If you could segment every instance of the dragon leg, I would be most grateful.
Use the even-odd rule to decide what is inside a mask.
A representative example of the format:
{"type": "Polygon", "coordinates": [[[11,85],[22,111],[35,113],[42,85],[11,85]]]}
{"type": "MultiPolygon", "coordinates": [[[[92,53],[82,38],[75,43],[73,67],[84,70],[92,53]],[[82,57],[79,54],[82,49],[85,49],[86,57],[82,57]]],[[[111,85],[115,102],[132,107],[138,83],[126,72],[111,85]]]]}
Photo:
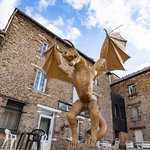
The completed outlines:
{"type": "Polygon", "coordinates": [[[81,111],[83,107],[83,105],[81,101],[79,100],[77,100],[73,105],[71,109],[67,114],[67,118],[71,129],[72,135],[72,142],[69,144],[68,149],[69,150],[76,150],[77,148],[78,137],[77,132],[77,122],[76,117],[81,111]]]}

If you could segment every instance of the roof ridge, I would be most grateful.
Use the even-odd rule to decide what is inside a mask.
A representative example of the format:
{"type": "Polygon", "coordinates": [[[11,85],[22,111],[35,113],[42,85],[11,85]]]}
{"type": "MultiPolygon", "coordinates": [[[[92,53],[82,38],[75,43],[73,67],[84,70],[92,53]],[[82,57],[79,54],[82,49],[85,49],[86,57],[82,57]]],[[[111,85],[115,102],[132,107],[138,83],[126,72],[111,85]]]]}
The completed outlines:
{"type": "Polygon", "coordinates": [[[121,78],[114,81],[110,84],[112,86],[123,81],[131,78],[146,72],[149,71],[150,71],[150,66],[146,66],[148,67],[144,67],[144,68],[129,74],[121,78]]]}

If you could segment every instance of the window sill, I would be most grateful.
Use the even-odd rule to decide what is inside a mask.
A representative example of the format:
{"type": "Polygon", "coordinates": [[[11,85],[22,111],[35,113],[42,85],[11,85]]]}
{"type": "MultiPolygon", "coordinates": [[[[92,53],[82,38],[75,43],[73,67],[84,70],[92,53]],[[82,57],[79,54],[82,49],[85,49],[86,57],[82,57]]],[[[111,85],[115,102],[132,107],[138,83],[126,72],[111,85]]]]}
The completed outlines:
{"type": "Polygon", "coordinates": [[[52,98],[51,95],[45,93],[45,92],[34,90],[33,88],[27,87],[27,89],[33,92],[34,93],[35,93],[45,96],[52,98]]]}
{"type": "Polygon", "coordinates": [[[139,94],[137,93],[135,93],[127,96],[130,98],[135,97],[139,94]]]}

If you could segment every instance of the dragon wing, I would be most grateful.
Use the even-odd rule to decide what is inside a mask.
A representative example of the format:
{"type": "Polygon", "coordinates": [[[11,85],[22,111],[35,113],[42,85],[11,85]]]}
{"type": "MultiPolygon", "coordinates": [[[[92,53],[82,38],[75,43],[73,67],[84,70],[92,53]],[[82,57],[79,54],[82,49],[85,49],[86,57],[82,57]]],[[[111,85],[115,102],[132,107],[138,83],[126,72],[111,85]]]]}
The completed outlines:
{"type": "Polygon", "coordinates": [[[42,68],[47,78],[50,79],[50,78],[57,79],[63,81],[65,81],[71,83],[71,79],[68,75],[67,72],[65,72],[61,66],[62,65],[64,64],[63,59],[63,57],[62,57],[60,52],[57,50],[57,46],[55,45],[51,47],[45,54],[45,62],[42,68]]]}
{"type": "Polygon", "coordinates": [[[103,44],[101,51],[100,58],[105,58],[107,63],[107,67],[108,71],[117,70],[124,70],[124,68],[123,63],[130,58],[126,52],[125,53],[125,49],[127,41],[123,38],[122,37],[119,33],[116,33],[114,32],[110,34],[107,33],[107,31],[106,31],[106,35],[107,35],[103,44]]]}
{"type": "Polygon", "coordinates": [[[96,76],[97,76],[103,72],[115,70],[124,70],[124,68],[123,63],[130,58],[126,52],[125,53],[125,49],[127,41],[118,33],[112,32],[114,33],[108,34],[106,30],[106,37],[103,43],[101,50],[100,57],[96,63],[94,64],[94,68],[96,72],[96,76]]]}

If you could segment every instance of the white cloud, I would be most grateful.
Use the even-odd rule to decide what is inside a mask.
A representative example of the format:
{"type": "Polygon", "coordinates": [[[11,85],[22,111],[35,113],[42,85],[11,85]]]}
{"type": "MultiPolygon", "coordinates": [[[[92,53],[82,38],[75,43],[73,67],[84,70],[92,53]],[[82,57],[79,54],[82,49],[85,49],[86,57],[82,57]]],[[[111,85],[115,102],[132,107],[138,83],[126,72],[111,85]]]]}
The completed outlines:
{"type": "MultiPolygon", "coordinates": [[[[56,0],[39,0],[38,3],[38,7],[34,7],[30,6],[25,7],[25,11],[28,15],[32,17],[43,25],[51,31],[53,32],[62,38],[67,38],[73,42],[75,42],[81,34],[79,29],[73,25],[73,21],[72,23],[65,24],[63,18],[60,16],[55,20],[50,21],[50,20],[45,17],[41,14],[41,11],[47,8],[48,6],[53,5],[55,4],[56,0]]],[[[0,0],[0,29],[3,29],[5,26],[10,16],[13,12],[14,8],[15,8],[20,4],[21,0],[0,0]]],[[[72,2],[75,3],[76,7],[81,8],[81,4],[82,5],[86,4],[86,0],[80,1],[72,2]]]]}
{"type": "Polygon", "coordinates": [[[111,29],[109,28],[114,28],[118,26],[123,24],[125,26],[120,30],[122,33],[128,40],[132,44],[138,49],[150,49],[149,38],[150,40],[150,31],[148,27],[149,24],[150,26],[150,1],[148,0],[137,1],[135,0],[96,0],[92,1],[92,0],[90,2],[90,6],[88,14],[88,18],[85,23],[88,27],[92,27],[96,26],[111,29]]]}
{"type": "Polygon", "coordinates": [[[0,29],[3,29],[5,26],[7,22],[15,7],[17,7],[19,4],[20,0],[0,0],[0,29]]]}
{"type": "Polygon", "coordinates": [[[59,17],[58,20],[50,21],[39,13],[34,11],[34,8],[32,7],[26,7],[25,9],[27,14],[31,17],[33,18],[48,29],[53,32],[59,36],[64,37],[64,35],[61,29],[59,29],[59,27],[60,23],[59,25],[57,24],[56,26],[56,22],[61,22],[61,26],[63,22],[63,19],[59,17]]]}
{"type": "Polygon", "coordinates": [[[64,2],[65,2],[72,6],[74,9],[79,10],[83,8],[84,6],[88,5],[88,4],[90,0],[64,0],[64,2]]]}
{"type": "MultiPolygon", "coordinates": [[[[62,38],[71,40],[72,42],[76,42],[76,41],[79,37],[81,35],[80,30],[76,27],[73,26],[73,23],[69,24],[70,23],[66,24],[65,25],[63,18],[59,16],[56,20],[51,21],[46,18],[39,13],[35,11],[36,10],[32,7],[26,7],[25,9],[27,14],[36,20],[41,24],[51,31],[54,32],[54,33],[62,38]]],[[[71,21],[69,20],[68,20],[69,22],[71,21]]],[[[67,23],[67,20],[66,21],[67,23]]]]}
{"type": "Polygon", "coordinates": [[[39,12],[40,11],[45,10],[48,6],[55,5],[56,0],[39,0],[38,5],[39,12]]]}
{"type": "Polygon", "coordinates": [[[89,12],[88,10],[87,17],[86,15],[85,20],[81,20],[82,22],[81,21],[82,25],[83,25],[87,27],[88,28],[96,27],[98,24],[97,18],[95,12],[94,12],[90,10],[89,12]]]}
{"type": "Polygon", "coordinates": [[[59,27],[64,26],[64,21],[62,17],[60,15],[57,20],[54,21],[54,25],[59,26],[59,27]]]}
{"type": "Polygon", "coordinates": [[[51,31],[60,36],[63,37],[63,33],[62,30],[58,28],[58,27],[53,24],[53,22],[51,22],[47,19],[39,14],[35,14],[34,18],[43,25],[51,31]]]}
{"type": "Polygon", "coordinates": [[[78,28],[74,27],[69,27],[67,37],[66,35],[67,39],[68,39],[73,42],[74,42],[79,38],[81,34],[78,28]]]}
{"type": "Polygon", "coordinates": [[[34,10],[33,7],[28,6],[24,8],[26,9],[25,10],[26,14],[32,17],[32,14],[34,10]]]}
{"type": "Polygon", "coordinates": [[[112,29],[120,25],[124,25],[119,30],[124,37],[128,40],[128,47],[132,47],[133,49],[128,50],[128,54],[132,54],[131,57],[130,63],[126,63],[125,65],[127,69],[131,72],[137,70],[137,66],[142,63],[145,66],[150,65],[150,34],[150,1],[148,0],[143,0],[139,1],[135,0],[90,0],[90,2],[87,15],[85,20],[84,21],[84,25],[91,28],[93,27],[97,27],[101,29],[106,28],[111,30],[112,29]],[[141,55],[137,54],[138,50],[141,55]],[[144,60],[144,59],[147,54],[146,60],[144,60]],[[146,61],[147,63],[144,62],[146,61]]]}

